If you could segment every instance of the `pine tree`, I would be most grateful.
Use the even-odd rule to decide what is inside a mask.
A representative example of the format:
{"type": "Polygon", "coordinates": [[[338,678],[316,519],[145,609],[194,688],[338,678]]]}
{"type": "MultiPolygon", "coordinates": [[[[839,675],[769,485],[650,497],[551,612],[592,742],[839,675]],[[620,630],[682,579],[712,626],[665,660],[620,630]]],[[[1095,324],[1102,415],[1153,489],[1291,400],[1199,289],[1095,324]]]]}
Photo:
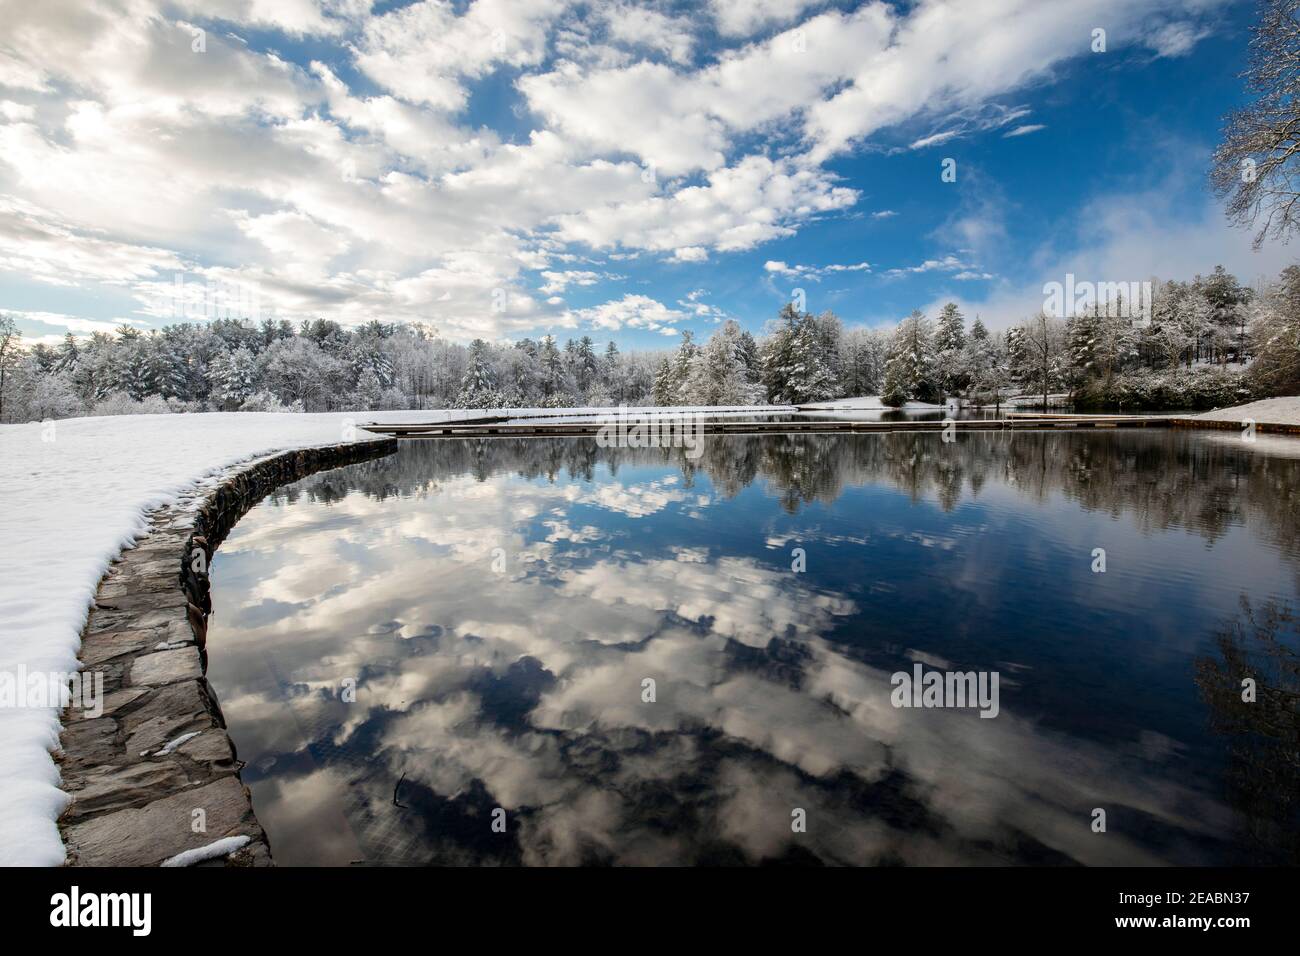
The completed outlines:
{"type": "Polygon", "coordinates": [[[378,406],[382,393],[381,381],[373,369],[368,367],[363,369],[358,379],[353,401],[358,410],[368,411],[373,410],[378,406]]]}
{"type": "Polygon", "coordinates": [[[653,399],[656,406],[665,407],[674,405],[675,397],[674,377],[672,365],[667,357],[661,360],[655,376],[653,390],[653,399]]]}
{"type": "Polygon", "coordinates": [[[541,379],[544,399],[563,392],[563,361],[552,336],[548,335],[543,338],[539,354],[539,360],[541,368],[541,379]]]}
{"type": "Polygon", "coordinates": [[[496,382],[489,360],[488,345],[483,339],[474,339],[470,346],[467,367],[462,379],[456,405],[461,408],[471,408],[492,407],[497,404],[495,397],[496,382]]]}
{"type": "Polygon", "coordinates": [[[681,400],[686,404],[711,406],[718,405],[753,405],[760,399],[761,387],[749,379],[743,356],[743,333],[735,320],[728,320],[696,354],[692,360],[687,380],[681,391],[681,400]]]}
{"type": "Polygon", "coordinates": [[[836,378],[828,361],[827,342],[814,322],[804,321],[796,328],[791,345],[791,359],[790,374],[787,381],[787,401],[796,404],[826,400],[836,395],[836,378]]]}
{"type": "Polygon", "coordinates": [[[574,351],[574,370],[579,390],[585,393],[597,379],[599,366],[592,339],[584,335],[577,344],[574,351]]]}
{"type": "Polygon", "coordinates": [[[1025,329],[1021,326],[1015,326],[1008,329],[1006,334],[1007,364],[1008,375],[1011,383],[1020,385],[1028,381],[1032,373],[1031,362],[1025,337],[1025,329]]]}
{"type": "Polygon", "coordinates": [[[930,324],[918,309],[900,324],[893,337],[886,363],[882,400],[887,404],[897,406],[913,400],[926,400],[932,397],[934,389],[933,373],[935,355],[930,324]]]}
{"type": "Polygon", "coordinates": [[[762,377],[769,401],[778,404],[787,404],[793,401],[789,384],[794,370],[794,339],[802,317],[792,304],[787,303],[782,309],[778,317],[778,325],[770,334],[760,350],[762,377]]]}
{"type": "Polygon", "coordinates": [[[230,352],[225,351],[218,353],[207,369],[207,377],[211,385],[210,397],[226,409],[237,409],[256,389],[258,376],[257,361],[249,349],[241,346],[230,352]]]}
{"type": "Polygon", "coordinates": [[[55,368],[56,371],[69,371],[74,367],[78,360],[80,353],[76,340],[71,332],[66,332],[58,351],[58,357],[55,368]]]}
{"type": "Polygon", "coordinates": [[[935,354],[934,373],[935,381],[942,399],[964,388],[969,378],[966,363],[964,317],[955,303],[949,302],[940,311],[935,339],[935,354]]]}
{"type": "Polygon", "coordinates": [[[935,338],[935,348],[937,352],[958,352],[964,348],[966,339],[964,324],[964,317],[955,303],[949,302],[943,306],[939,313],[935,338]]]}
{"type": "Polygon", "coordinates": [[[671,388],[672,400],[667,404],[690,404],[683,399],[690,375],[692,365],[698,353],[699,349],[693,340],[693,333],[689,330],[682,330],[682,340],[671,364],[671,388]]]}

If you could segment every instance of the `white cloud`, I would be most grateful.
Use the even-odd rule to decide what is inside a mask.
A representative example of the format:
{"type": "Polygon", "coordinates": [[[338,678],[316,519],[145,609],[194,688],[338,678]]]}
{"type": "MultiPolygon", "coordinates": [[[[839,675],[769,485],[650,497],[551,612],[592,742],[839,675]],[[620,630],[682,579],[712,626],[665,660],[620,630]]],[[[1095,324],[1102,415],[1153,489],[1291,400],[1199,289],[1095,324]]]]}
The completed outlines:
{"type": "Polygon", "coordinates": [[[9,100],[0,100],[0,115],[9,121],[24,121],[33,119],[35,115],[35,108],[30,105],[22,104],[9,100]]]}
{"type": "Polygon", "coordinates": [[[547,48],[547,28],[567,5],[561,0],[537,0],[527,5],[506,0],[475,0],[461,16],[445,0],[424,0],[368,20],[356,52],[356,65],[370,78],[407,101],[453,111],[464,105],[467,93],[460,79],[482,76],[503,64],[516,67],[533,66],[541,63],[547,48]]]}
{"type": "Polygon", "coordinates": [[[652,50],[664,54],[676,63],[684,64],[690,61],[695,42],[690,21],[685,17],[672,17],[650,7],[621,2],[598,5],[598,10],[606,23],[610,39],[636,48],[652,50]]]}
{"type": "Polygon", "coordinates": [[[596,284],[605,276],[599,272],[580,270],[555,271],[547,270],[540,273],[545,281],[539,288],[540,293],[550,295],[563,293],[569,285],[588,286],[596,284]]]}
{"type": "Polygon", "coordinates": [[[832,264],[824,266],[792,265],[780,260],[769,260],[763,265],[766,272],[793,278],[807,278],[817,282],[826,275],[851,272],[871,272],[870,264],[865,261],[851,264],[832,264]]]}
{"type": "Polygon", "coordinates": [[[967,265],[954,255],[947,255],[940,259],[930,259],[910,267],[899,267],[888,269],[885,275],[889,277],[899,277],[910,274],[919,274],[938,271],[954,272],[967,269],[967,265]]]}
{"type": "Polygon", "coordinates": [[[530,106],[556,128],[595,151],[631,153],[668,176],[723,167],[731,136],[789,119],[786,135],[797,134],[800,125],[790,117],[849,76],[865,51],[879,48],[888,40],[889,20],[882,7],[869,5],[852,14],[826,13],[801,25],[797,36],[789,31],[736,51],[722,53],[717,62],[694,72],[681,72],[663,64],[640,62],[627,66],[587,69],[574,62],[565,62],[550,72],[522,77],[517,84],[530,106]]]}
{"type": "Polygon", "coordinates": [[[608,301],[600,305],[571,311],[568,315],[576,321],[600,330],[615,331],[623,328],[640,329],[675,334],[674,324],[687,318],[686,313],[673,309],[650,297],[638,294],[626,294],[621,299],[608,301]]]}
{"type": "MultiPolygon", "coordinates": [[[[889,29],[878,46],[865,48],[842,91],[808,108],[806,136],[815,143],[811,156],[819,162],[844,150],[862,137],[920,115],[941,116],[987,104],[993,97],[1010,93],[1045,75],[1069,58],[1087,56],[1092,27],[1105,23],[1111,50],[1133,42],[1145,43],[1148,24],[1171,11],[1181,11],[1188,5],[1180,0],[990,0],[976,4],[963,0],[924,0],[905,14],[895,9],[888,14],[889,29]]],[[[1218,0],[1192,3],[1199,11],[1213,6],[1218,0]]]]}
{"type": "MultiPolygon", "coordinates": [[[[892,125],[913,124],[965,135],[993,128],[1024,136],[1027,110],[990,102],[1087,49],[1072,41],[1081,23],[1107,22],[1112,47],[1139,43],[1164,56],[1180,55],[1205,31],[1206,0],[1188,11],[1176,0],[992,0],[982,5],[926,0],[907,8],[867,2],[852,12],[802,0],[718,1],[711,8],[725,47],[701,50],[710,26],[670,5],[422,1],[374,15],[367,0],[108,0],[92,3],[4,3],[5,36],[0,66],[0,270],[21,282],[75,286],[94,298],[109,286],[148,298],[177,271],[258,284],[264,307],[288,318],[321,315],[352,323],[374,317],[426,321],[457,338],[588,321],[560,301],[596,250],[612,261],[654,256],[687,266],[793,235],[809,223],[852,208],[861,195],[819,164],[857,139],[892,125]],[[515,85],[526,136],[469,126],[461,113],[474,82],[503,69],[515,85]],[[297,50],[304,36],[318,62],[294,63],[272,49],[297,50]],[[207,25],[206,52],[195,53],[186,17],[207,25]]],[[[944,247],[987,262],[1003,227],[992,211],[973,207],[949,223],[944,247]]],[[[671,330],[670,317],[647,306],[629,311],[625,300],[590,318],[671,330]]],[[[791,268],[813,277],[866,264],[791,268]]],[[[947,270],[983,277],[982,265],[947,270]]]]}
{"type": "Polygon", "coordinates": [[[597,249],[621,247],[654,251],[672,251],[693,247],[724,251],[745,250],[767,240],[794,233],[796,224],[820,214],[849,208],[857,199],[857,191],[836,184],[828,173],[800,167],[787,160],[773,160],[760,156],[748,156],[735,165],[709,173],[706,185],[684,187],[668,197],[656,196],[636,201],[589,207],[581,213],[556,216],[559,239],[583,243],[597,249]]]}
{"type": "Polygon", "coordinates": [[[948,130],[917,139],[910,144],[909,149],[916,150],[923,149],[932,146],[941,144],[962,135],[961,131],[955,130],[948,130]]]}
{"type": "Polygon", "coordinates": [[[1159,27],[1147,41],[1147,45],[1156,53],[1157,57],[1172,58],[1183,56],[1190,52],[1199,41],[1210,35],[1211,31],[1205,26],[1192,22],[1183,21],[1169,23],[1159,27]]]}
{"type": "Polygon", "coordinates": [[[720,33],[730,36],[749,36],[762,29],[773,25],[789,23],[807,9],[819,5],[823,0],[709,0],[720,33]]]}

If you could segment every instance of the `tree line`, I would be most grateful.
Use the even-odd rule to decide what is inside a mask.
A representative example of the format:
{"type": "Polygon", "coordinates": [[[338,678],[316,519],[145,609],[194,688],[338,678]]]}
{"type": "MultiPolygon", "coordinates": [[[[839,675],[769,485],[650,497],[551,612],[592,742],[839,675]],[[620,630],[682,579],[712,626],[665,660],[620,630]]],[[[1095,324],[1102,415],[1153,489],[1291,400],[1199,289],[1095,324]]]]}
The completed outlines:
{"type": "Polygon", "coordinates": [[[1249,289],[1221,267],[1207,277],[1153,284],[1149,303],[1095,302],[1064,319],[1042,313],[1003,331],[989,330],[977,315],[969,327],[957,304],[947,303],[933,320],[916,310],[893,328],[846,328],[832,311],[813,314],[786,304],[758,339],[732,319],[722,322],[702,344],[687,330],[675,350],[620,351],[612,340],[599,349],[589,335],[561,343],[551,336],[507,342],[450,343],[426,325],[371,322],[351,330],[325,318],[294,326],[282,320],[181,323],[146,332],[133,327],[26,347],[11,317],[0,316],[0,421],[11,422],[85,415],[179,411],[299,411],[461,408],[795,404],[878,394],[889,405],[957,399],[990,406],[1023,395],[1085,407],[1150,408],[1218,407],[1251,398],[1300,392],[1300,267],[1291,266],[1274,281],[1249,289]]]}

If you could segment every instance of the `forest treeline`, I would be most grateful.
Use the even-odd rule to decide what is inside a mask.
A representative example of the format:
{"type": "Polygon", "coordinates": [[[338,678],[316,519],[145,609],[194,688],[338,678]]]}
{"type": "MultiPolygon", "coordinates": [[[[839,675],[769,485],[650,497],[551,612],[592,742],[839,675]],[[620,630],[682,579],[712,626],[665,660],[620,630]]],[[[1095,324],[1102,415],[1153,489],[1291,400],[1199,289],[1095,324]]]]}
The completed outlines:
{"type": "Polygon", "coordinates": [[[325,318],[294,326],[284,320],[185,322],[147,331],[124,325],[115,332],[25,346],[12,318],[0,315],[0,421],[13,422],[86,415],[200,411],[299,411],[461,408],[790,404],[879,394],[889,404],[957,398],[990,405],[1018,395],[1070,397],[1078,407],[1143,409],[1220,407],[1255,398],[1300,392],[1300,267],[1290,266],[1273,281],[1250,289],[1221,267],[1207,277],[1153,284],[1149,302],[1097,301],[1079,303],[1067,319],[1041,314],[1004,330],[992,331],[977,317],[969,324],[956,304],[945,305],[933,319],[916,310],[893,329],[846,327],[833,312],[808,313],[787,304],[757,339],[732,319],[719,324],[705,342],[684,331],[677,349],[621,352],[612,340],[600,348],[589,335],[559,343],[553,336],[507,342],[452,343],[426,325],[371,322],[351,330],[325,318]]]}

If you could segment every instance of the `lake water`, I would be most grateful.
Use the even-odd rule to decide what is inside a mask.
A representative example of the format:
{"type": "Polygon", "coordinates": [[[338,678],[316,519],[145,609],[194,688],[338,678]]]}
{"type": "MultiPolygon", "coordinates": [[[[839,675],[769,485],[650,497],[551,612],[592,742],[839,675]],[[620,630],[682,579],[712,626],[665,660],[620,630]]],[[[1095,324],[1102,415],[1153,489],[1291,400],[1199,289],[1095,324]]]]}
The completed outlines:
{"type": "Polygon", "coordinates": [[[223,708],[259,816],[280,864],[1232,864],[1300,861],[1297,629],[1288,615],[1300,596],[1300,441],[1224,432],[1144,431],[967,433],[946,444],[936,433],[707,437],[696,460],[675,449],[601,449],[592,438],[405,441],[395,456],[319,474],[276,492],[240,521],[214,559],[208,674],[223,708]],[[997,708],[896,707],[896,675],[917,669],[997,677],[997,708]],[[1255,701],[1242,702],[1242,679],[1255,681],[1255,701]]]}

